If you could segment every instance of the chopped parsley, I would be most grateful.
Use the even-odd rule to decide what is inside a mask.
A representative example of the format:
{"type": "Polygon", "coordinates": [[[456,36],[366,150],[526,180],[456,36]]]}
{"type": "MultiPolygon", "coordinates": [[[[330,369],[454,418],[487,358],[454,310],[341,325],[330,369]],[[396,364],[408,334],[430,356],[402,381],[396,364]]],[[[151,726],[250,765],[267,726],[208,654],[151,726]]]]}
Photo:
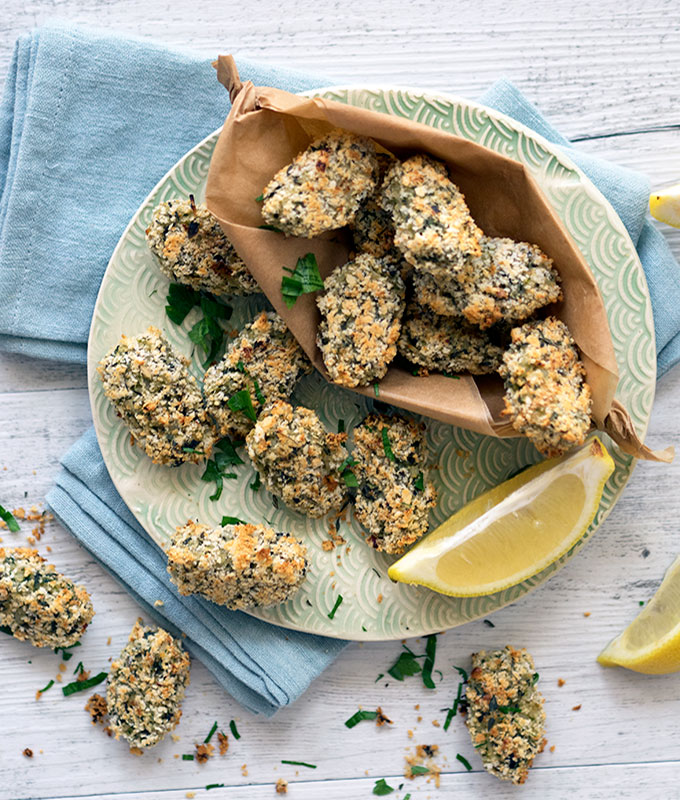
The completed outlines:
{"type": "Polygon", "coordinates": [[[281,291],[286,307],[291,308],[295,304],[299,296],[324,289],[324,283],[319,272],[316,257],[313,253],[309,253],[298,259],[294,270],[283,266],[283,270],[290,274],[282,276],[281,291]]]}
{"type": "Polygon", "coordinates": [[[422,668],[416,659],[421,656],[417,656],[405,645],[403,645],[404,649],[400,654],[397,660],[388,670],[388,674],[397,680],[403,681],[405,677],[411,676],[420,673],[422,668]]]}
{"type": "Polygon", "coordinates": [[[267,224],[263,224],[258,226],[259,230],[260,229],[266,230],[278,233],[283,233],[283,231],[279,228],[273,225],[267,224]]]}
{"type": "Polygon", "coordinates": [[[38,690],[38,694],[42,694],[49,690],[54,684],[55,682],[54,680],[50,680],[46,686],[42,689],[38,690]]]}
{"type": "Polygon", "coordinates": [[[0,518],[6,523],[8,528],[10,532],[15,532],[15,533],[20,531],[20,527],[17,521],[11,512],[7,510],[0,505],[0,518]]]}
{"type": "Polygon", "coordinates": [[[229,525],[248,524],[243,520],[234,516],[223,516],[221,522],[221,526],[229,525]]]}
{"type": "Polygon", "coordinates": [[[337,433],[341,433],[345,432],[345,422],[342,418],[338,420],[337,429],[337,433]]]}
{"type": "Polygon", "coordinates": [[[257,420],[257,415],[254,408],[249,390],[247,388],[239,391],[232,395],[227,402],[228,407],[235,412],[241,412],[249,419],[255,423],[257,420]]]}
{"type": "Polygon", "coordinates": [[[263,194],[261,194],[255,198],[255,202],[261,203],[264,199],[263,194]]]}
{"type": "Polygon", "coordinates": [[[75,693],[87,690],[99,684],[107,678],[107,672],[101,672],[96,675],[86,680],[72,682],[61,688],[64,696],[68,696],[75,693]]]}
{"type": "Polygon", "coordinates": [[[344,723],[346,727],[351,729],[356,726],[359,722],[369,720],[375,720],[378,716],[378,712],[376,711],[359,710],[348,719],[344,723]]]}
{"type": "Polygon", "coordinates": [[[343,601],[342,595],[338,595],[338,596],[332,609],[327,616],[330,620],[334,619],[336,613],[343,601]]]}
{"type": "Polygon", "coordinates": [[[456,759],[465,767],[468,772],[472,771],[472,767],[465,757],[458,753],[456,755],[456,759]]]}
{"type": "Polygon", "coordinates": [[[351,456],[349,456],[344,459],[339,468],[340,475],[345,483],[348,487],[358,487],[358,481],[351,467],[356,464],[355,459],[351,456]]]}
{"type": "MultiPolygon", "coordinates": [[[[380,679],[384,677],[384,673],[380,673],[375,680],[374,683],[378,682],[380,679]]],[[[366,630],[364,629],[362,625],[362,629],[366,630]]]]}
{"type": "Polygon", "coordinates": [[[284,764],[299,766],[303,766],[312,769],[316,769],[318,765],[315,765],[305,762],[289,760],[281,760],[281,763],[284,764]]]}
{"type": "Polygon", "coordinates": [[[261,486],[261,477],[259,473],[260,472],[256,472],[255,478],[253,482],[248,485],[254,492],[258,492],[261,486]]]}
{"type": "Polygon", "coordinates": [[[182,760],[187,761],[194,761],[195,759],[194,755],[192,754],[182,754],[182,760]]]}
{"type": "Polygon", "coordinates": [[[373,794],[378,796],[382,796],[390,794],[394,792],[394,788],[387,784],[383,777],[376,782],[372,792],[373,794]]]}
{"type": "Polygon", "coordinates": [[[504,714],[511,713],[517,713],[521,711],[520,707],[516,705],[507,705],[505,706],[497,706],[497,710],[504,714]]]}
{"type": "Polygon", "coordinates": [[[532,685],[536,685],[536,684],[538,681],[540,676],[538,672],[534,672],[532,678],[532,685]]]}
{"type": "Polygon", "coordinates": [[[420,775],[427,774],[431,771],[428,767],[421,765],[411,765],[410,770],[412,775],[420,775]]]}
{"type": "Polygon", "coordinates": [[[242,360],[238,360],[236,367],[239,372],[243,373],[247,372],[244,364],[242,360]]]}
{"type": "Polygon", "coordinates": [[[487,619],[484,619],[483,621],[488,627],[495,628],[495,624],[491,621],[487,619]]]}
{"type": "Polygon", "coordinates": [[[215,721],[204,741],[205,744],[209,743],[214,734],[217,730],[218,726],[218,722],[216,721],[215,721]]]}
{"type": "Polygon", "coordinates": [[[427,688],[434,689],[435,685],[432,676],[432,671],[434,667],[435,658],[436,654],[437,642],[436,634],[432,634],[427,637],[425,660],[423,664],[422,673],[423,683],[427,688]]]}
{"type": "Polygon", "coordinates": [[[82,661],[79,661],[73,673],[74,675],[79,674],[83,674],[84,670],[84,667],[82,661]]]}
{"type": "Polygon", "coordinates": [[[387,427],[382,427],[381,431],[383,447],[386,456],[389,460],[394,462],[396,460],[390,441],[388,432],[387,427]]]}
{"type": "Polygon", "coordinates": [[[54,650],[55,654],[58,654],[61,650],[62,656],[62,660],[66,662],[73,656],[73,653],[69,651],[82,645],[79,641],[68,647],[59,647],[54,650]]]}
{"type": "Polygon", "coordinates": [[[375,397],[379,397],[379,384],[377,383],[376,382],[373,386],[375,397]]]}
{"type": "Polygon", "coordinates": [[[211,789],[224,787],[226,785],[223,783],[213,783],[215,784],[210,784],[206,785],[205,789],[207,790],[211,790],[211,789]]]}
{"type": "Polygon", "coordinates": [[[166,313],[170,320],[180,326],[193,307],[200,304],[200,292],[183,285],[175,283],[171,283],[169,287],[167,298],[166,313]]]}
{"type": "Polygon", "coordinates": [[[235,721],[232,719],[229,724],[230,730],[236,740],[240,739],[241,737],[237,729],[235,721]]]}
{"type": "Polygon", "coordinates": [[[223,479],[235,479],[239,476],[235,473],[227,470],[228,467],[243,464],[244,462],[236,452],[236,448],[241,442],[232,442],[229,438],[224,438],[216,446],[212,459],[207,459],[205,470],[201,478],[202,481],[209,482],[214,481],[216,485],[215,493],[210,496],[210,500],[217,501],[220,497],[223,490],[223,479]]]}
{"type": "MultiPolygon", "coordinates": [[[[462,678],[463,682],[467,682],[468,678],[468,674],[466,670],[464,668],[454,665],[454,668],[462,678]]],[[[538,672],[534,674],[538,675],[538,672]]]]}
{"type": "Polygon", "coordinates": [[[420,471],[414,483],[415,488],[419,491],[424,491],[424,476],[422,471],[420,471]]]}

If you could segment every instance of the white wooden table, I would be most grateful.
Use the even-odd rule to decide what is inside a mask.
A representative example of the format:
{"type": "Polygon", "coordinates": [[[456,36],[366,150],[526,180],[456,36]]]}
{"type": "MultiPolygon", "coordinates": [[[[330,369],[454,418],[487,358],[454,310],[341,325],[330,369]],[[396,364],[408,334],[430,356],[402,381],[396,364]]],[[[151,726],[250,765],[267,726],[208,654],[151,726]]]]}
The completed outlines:
{"type": "MultiPolygon", "coordinates": [[[[467,665],[472,650],[508,644],[527,647],[534,656],[546,701],[548,745],[521,791],[527,798],[679,798],[680,695],[677,676],[650,677],[599,668],[594,659],[604,643],[626,625],[655,589],[678,548],[680,460],[671,466],[639,464],[619,504],[588,547],[546,586],[493,616],[494,629],[478,621],[440,636],[437,663],[445,680],[432,692],[416,676],[401,683],[374,680],[397,657],[399,643],[352,645],[297,703],[268,720],[245,713],[215,683],[200,663],[194,662],[177,743],[170,738],[141,759],[91,726],[82,695],[67,699],[53,689],[36,702],[34,693],[56,675],[60,658],[2,636],[0,643],[0,798],[119,798],[126,800],[196,797],[257,799],[275,797],[274,784],[279,776],[290,780],[289,797],[301,800],[368,798],[378,777],[401,789],[391,797],[517,797],[516,790],[483,774],[460,717],[446,733],[432,721],[442,722],[459,682],[451,664],[467,665]],[[202,740],[215,719],[224,727],[234,718],[241,734],[224,758],[216,757],[203,766],[176,758],[202,740]],[[415,744],[438,744],[444,773],[439,791],[424,779],[403,781],[404,757],[415,744]],[[395,724],[378,729],[368,722],[348,731],[342,722],[361,705],[372,709],[379,703],[395,724]],[[316,770],[283,766],[281,758],[316,763],[316,770]],[[454,756],[461,752],[475,768],[468,774],[454,756]],[[205,786],[214,782],[226,785],[207,794],[205,786]],[[31,760],[21,754],[26,746],[35,752],[31,760]]],[[[531,0],[435,1],[298,0],[294,3],[248,0],[230,6],[220,0],[202,0],[184,5],[158,0],[28,0],[22,4],[4,3],[0,21],[0,71],[4,76],[16,35],[55,16],[153,38],[213,55],[219,50],[321,72],[341,82],[365,81],[443,89],[475,98],[495,77],[508,76],[567,134],[587,150],[648,173],[656,184],[680,178],[680,11],[676,0],[601,0],[595,3],[554,0],[540,13],[531,0]]],[[[53,481],[61,455],[91,423],[84,370],[0,356],[0,503],[10,507],[40,504],[53,481]]],[[[60,568],[91,589],[97,614],[77,656],[89,669],[102,670],[123,645],[140,609],[58,525],[51,524],[40,545],[49,545],[60,568]]],[[[653,446],[680,445],[680,368],[660,381],[647,442],[653,446]]],[[[20,535],[4,534],[5,543],[24,542],[31,526],[24,524],[20,535]]],[[[663,230],[680,256],[680,235],[663,230]]]]}

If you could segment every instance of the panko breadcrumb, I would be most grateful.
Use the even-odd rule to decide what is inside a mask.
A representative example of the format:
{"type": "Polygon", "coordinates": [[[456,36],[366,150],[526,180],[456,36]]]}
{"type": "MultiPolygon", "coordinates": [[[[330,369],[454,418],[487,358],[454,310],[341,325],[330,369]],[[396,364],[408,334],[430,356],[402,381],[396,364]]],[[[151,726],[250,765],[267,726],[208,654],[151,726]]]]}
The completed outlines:
{"type": "Polygon", "coordinates": [[[529,438],[540,452],[547,456],[556,456],[584,442],[591,425],[591,389],[585,381],[585,370],[579,358],[575,343],[566,325],[554,316],[528,323],[511,331],[511,344],[503,356],[503,363],[499,370],[505,385],[505,414],[510,417],[514,429],[529,438]]]}
{"type": "Polygon", "coordinates": [[[78,640],[93,618],[94,612],[89,594],[83,586],[77,585],[56,571],[55,567],[40,556],[37,550],[25,548],[0,549],[0,626],[6,627],[16,639],[28,641],[35,646],[53,648],[70,647],[78,640]]]}
{"type": "Polygon", "coordinates": [[[234,609],[244,609],[276,605],[285,602],[299,589],[305,578],[308,564],[306,545],[291,535],[275,531],[262,525],[244,524],[227,525],[214,527],[189,521],[173,532],[168,550],[168,570],[181,595],[200,594],[218,604],[234,609]]]}
{"type": "Polygon", "coordinates": [[[446,278],[457,273],[469,257],[481,255],[480,239],[483,233],[473,220],[461,191],[450,179],[445,165],[426,155],[418,154],[403,162],[396,162],[388,171],[381,194],[381,206],[392,216],[395,227],[395,243],[409,263],[417,270],[424,270],[438,277],[446,278]]]}
{"type": "Polygon", "coordinates": [[[396,353],[404,304],[405,288],[396,264],[389,259],[377,259],[368,254],[362,254],[337,269],[325,280],[324,293],[316,299],[321,315],[317,336],[317,343],[332,381],[348,387],[368,384],[383,377],[396,353]]]}
{"type": "Polygon", "coordinates": [[[196,463],[210,454],[214,440],[214,434],[199,386],[188,370],[189,359],[175,352],[160,330],[150,326],[147,331],[134,337],[122,336],[121,340],[101,361],[98,367],[105,393],[139,445],[154,463],[175,466],[188,461],[196,463]]]}
{"type": "Polygon", "coordinates": [[[487,652],[481,651],[472,655],[472,668],[466,689],[467,711],[466,723],[473,745],[481,757],[485,770],[503,780],[509,780],[516,784],[524,783],[535,756],[545,748],[545,715],[542,697],[535,685],[538,678],[532,658],[525,649],[518,650],[508,646],[501,650],[487,652]]]}
{"type": "Polygon", "coordinates": [[[288,507],[317,519],[334,510],[340,510],[347,498],[347,488],[340,474],[340,468],[348,455],[344,444],[348,436],[344,433],[333,434],[328,432],[314,411],[303,407],[294,408],[286,402],[279,401],[266,408],[246,438],[247,451],[267,490],[280,497],[288,507]]]}
{"type": "Polygon", "coordinates": [[[362,201],[375,189],[378,173],[378,162],[374,145],[371,140],[339,129],[335,129],[315,140],[287,166],[279,170],[263,191],[262,216],[266,223],[275,227],[289,235],[310,238],[327,231],[338,229],[352,222],[362,201]]]}
{"type": "Polygon", "coordinates": [[[410,304],[404,317],[399,344],[399,352],[413,364],[421,366],[427,369],[449,374],[468,372],[472,374],[485,374],[497,371],[502,359],[503,350],[493,341],[488,333],[466,323],[459,318],[440,316],[415,304],[410,304]]]}
{"type": "Polygon", "coordinates": [[[157,258],[161,272],[173,281],[217,295],[242,295],[260,292],[257,283],[227,238],[218,221],[208,210],[204,204],[196,204],[191,194],[188,200],[176,199],[161,203],[154,209],[150,226],[146,230],[147,244],[157,258]]]}
{"type": "Polygon", "coordinates": [[[139,620],[133,628],[128,642],[117,659],[112,662],[107,684],[106,702],[109,716],[109,725],[116,738],[124,737],[132,747],[145,748],[155,745],[178,724],[181,716],[181,704],[189,681],[190,659],[180,642],[160,627],[144,627],[139,620]]]}
{"type": "Polygon", "coordinates": [[[244,326],[237,336],[230,344],[222,360],[208,369],[204,379],[204,391],[208,410],[216,424],[219,436],[244,437],[253,426],[253,421],[240,411],[233,411],[228,405],[229,398],[243,389],[248,389],[256,414],[260,412],[266,402],[289,399],[299,378],[312,371],[312,366],[307,357],[280,317],[275,313],[262,311],[251,323],[244,326]]]}
{"type": "Polygon", "coordinates": [[[468,322],[485,329],[500,321],[515,322],[525,320],[537,310],[562,298],[558,275],[552,264],[552,260],[535,245],[510,239],[483,236],[481,240],[482,256],[469,258],[457,275],[438,281],[424,272],[414,279],[415,294],[421,304],[442,315],[463,316],[468,322]]]}
{"type": "Polygon", "coordinates": [[[432,483],[426,481],[424,426],[400,416],[388,417],[371,413],[353,432],[354,447],[353,454],[355,464],[353,468],[359,484],[355,502],[355,517],[368,535],[367,539],[373,548],[393,554],[400,553],[427,532],[429,510],[436,505],[436,491],[432,483]]]}

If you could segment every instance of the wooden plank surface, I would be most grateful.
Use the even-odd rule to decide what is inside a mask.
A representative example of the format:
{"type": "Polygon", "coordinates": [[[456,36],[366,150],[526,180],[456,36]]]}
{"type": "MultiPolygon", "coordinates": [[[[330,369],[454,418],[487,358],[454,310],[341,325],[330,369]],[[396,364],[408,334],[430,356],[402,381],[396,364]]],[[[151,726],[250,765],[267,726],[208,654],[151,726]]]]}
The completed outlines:
{"type": "MultiPolygon", "coordinates": [[[[589,546],[546,586],[493,616],[494,629],[479,621],[440,636],[437,663],[444,679],[432,692],[416,676],[401,683],[374,679],[396,658],[399,643],[352,645],[294,706],[267,720],[247,714],[219,689],[205,669],[195,661],[177,743],[170,739],[139,759],[91,725],[81,696],[63,699],[57,685],[36,702],[34,692],[57,674],[59,658],[5,637],[0,642],[0,800],[24,798],[180,798],[194,790],[197,797],[273,798],[276,778],[289,778],[292,798],[369,798],[376,778],[385,777],[397,787],[406,756],[415,744],[439,744],[444,775],[440,791],[419,779],[390,796],[515,797],[516,792],[481,773],[460,718],[446,734],[440,725],[458,684],[454,664],[466,666],[473,650],[510,643],[527,647],[535,658],[547,704],[549,746],[521,792],[527,798],[675,797],[680,773],[676,744],[680,728],[680,705],[674,676],[654,678],[599,668],[594,659],[601,647],[631,619],[654,590],[677,551],[680,465],[640,464],[618,505],[589,546]],[[201,766],[175,758],[203,739],[215,718],[225,727],[233,717],[242,735],[225,757],[201,766]],[[348,731],[342,722],[361,705],[370,709],[380,703],[395,724],[378,730],[369,722],[348,731]],[[285,758],[318,764],[314,771],[280,765],[285,758]],[[468,776],[454,756],[463,753],[476,769],[468,776]],[[209,783],[223,783],[236,788],[204,792],[209,783]],[[35,752],[31,760],[21,754],[26,746],[35,752]]],[[[8,8],[0,20],[0,72],[7,66],[15,36],[36,24],[58,17],[156,38],[212,55],[220,50],[320,72],[335,80],[417,85],[475,96],[500,74],[510,77],[569,135],[584,139],[582,148],[647,173],[655,185],[680,178],[679,17],[677,2],[550,3],[541,17],[530,2],[445,2],[319,3],[303,0],[284,8],[267,0],[246,2],[229,11],[217,0],[186,6],[128,0],[33,0],[8,8]]],[[[91,423],[84,370],[0,356],[0,502],[13,507],[41,502],[52,483],[60,456],[91,423]]],[[[59,568],[91,588],[97,614],[79,655],[88,669],[103,670],[122,645],[139,611],[135,604],[57,524],[50,524],[42,542],[59,568]]],[[[660,381],[648,439],[651,446],[680,445],[680,373],[679,369],[660,381]]],[[[31,526],[23,525],[21,534],[1,533],[5,544],[25,543],[31,526]]],[[[680,235],[663,231],[680,255],[680,235]]]]}

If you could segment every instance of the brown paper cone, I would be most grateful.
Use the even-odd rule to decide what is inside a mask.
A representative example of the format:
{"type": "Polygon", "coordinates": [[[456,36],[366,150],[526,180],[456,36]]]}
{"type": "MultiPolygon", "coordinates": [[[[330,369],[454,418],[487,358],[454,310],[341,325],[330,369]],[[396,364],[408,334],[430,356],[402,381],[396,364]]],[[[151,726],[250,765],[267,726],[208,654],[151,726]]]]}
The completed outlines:
{"type": "MultiPolygon", "coordinates": [[[[278,170],[286,165],[317,136],[337,127],[371,138],[399,157],[425,151],[448,165],[452,178],[464,193],[472,215],[486,234],[535,243],[553,259],[563,282],[564,301],[548,309],[567,324],[581,352],[593,398],[593,418],[597,427],[610,433],[625,452],[656,461],[661,457],[641,445],[627,411],[617,404],[611,417],[618,372],[606,313],[599,289],[585,260],[533,178],[522,165],[473,142],[421,124],[320,98],[305,98],[272,88],[254,87],[251,82],[241,83],[232,56],[220,56],[215,65],[219,79],[229,91],[233,105],[216,145],[208,176],[206,202],[263,290],[319,371],[328,377],[315,339],[319,318],[314,295],[302,295],[290,310],[281,299],[282,266],[293,268],[298,258],[313,251],[323,277],[348,260],[349,242],[343,230],[312,239],[290,237],[257,228],[263,222],[256,198],[278,170]]],[[[518,436],[503,415],[503,385],[499,377],[461,375],[459,381],[439,375],[418,377],[392,366],[378,386],[381,401],[490,436],[518,436]]],[[[373,397],[373,386],[355,390],[373,397]]]]}

